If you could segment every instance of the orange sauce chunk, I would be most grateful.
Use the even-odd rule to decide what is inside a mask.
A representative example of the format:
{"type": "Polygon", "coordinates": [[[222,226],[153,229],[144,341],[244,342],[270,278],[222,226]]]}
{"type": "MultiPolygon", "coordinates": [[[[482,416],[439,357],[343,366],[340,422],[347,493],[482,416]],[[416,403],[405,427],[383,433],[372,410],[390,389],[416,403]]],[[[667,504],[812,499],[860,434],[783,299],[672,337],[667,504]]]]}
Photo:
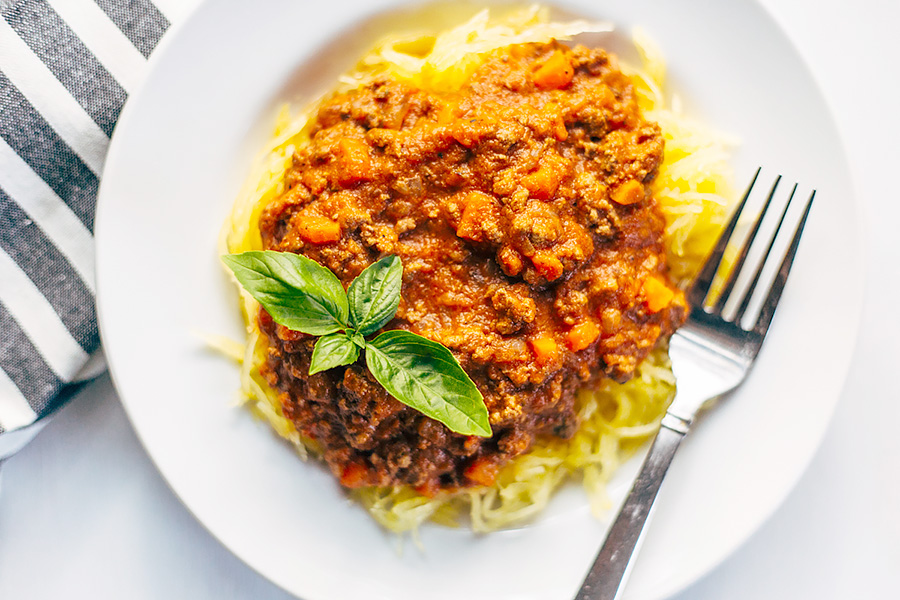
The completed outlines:
{"type": "Polygon", "coordinates": [[[489,486],[493,485],[496,479],[499,469],[498,465],[489,459],[481,458],[477,458],[464,471],[465,477],[476,484],[484,486],[489,486]]]}
{"type": "Polygon", "coordinates": [[[632,179],[617,187],[612,193],[610,198],[616,203],[620,205],[630,205],[640,202],[644,197],[644,187],[639,181],[632,179]]]}
{"type": "Polygon", "coordinates": [[[529,340],[530,345],[538,363],[543,364],[549,362],[558,351],[558,345],[551,335],[543,334],[529,340]]]}
{"type": "Polygon", "coordinates": [[[537,272],[549,281],[553,281],[557,279],[562,275],[564,268],[562,263],[558,257],[550,251],[544,250],[538,250],[532,258],[532,262],[537,272]]]}
{"type": "Polygon", "coordinates": [[[533,81],[538,88],[546,90],[563,88],[571,82],[574,76],[574,69],[568,57],[561,50],[556,50],[545,63],[536,70],[533,75],[533,81]]]}
{"type": "Polygon", "coordinates": [[[304,240],[316,244],[322,244],[339,240],[341,236],[341,229],[339,224],[333,220],[313,213],[307,213],[297,220],[296,226],[298,235],[304,240]]]}
{"type": "Polygon", "coordinates": [[[658,277],[651,276],[645,280],[642,285],[642,293],[646,306],[651,313],[655,313],[667,307],[676,294],[658,277]]]}
{"type": "Polygon", "coordinates": [[[353,185],[360,182],[371,180],[373,176],[369,147],[362,141],[351,138],[341,138],[337,144],[338,166],[337,178],[339,184],[343,186],[353,185]]]}
{"type": "Polygon", "coordinates": [[[567,340],[570,350],[576,352],[586,348],[598,338],[600,334],[600,330],[595,322],[588,320],[580,323],[572,328],[567,334],[567,340]]]}

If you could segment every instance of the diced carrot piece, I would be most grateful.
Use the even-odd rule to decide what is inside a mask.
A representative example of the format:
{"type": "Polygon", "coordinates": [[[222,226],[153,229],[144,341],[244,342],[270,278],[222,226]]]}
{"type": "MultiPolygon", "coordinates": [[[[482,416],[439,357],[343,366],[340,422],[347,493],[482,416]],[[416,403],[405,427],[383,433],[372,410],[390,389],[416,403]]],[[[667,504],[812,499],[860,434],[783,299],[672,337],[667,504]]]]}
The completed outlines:
{"type": "Polygon", "coordinates": [[[369,147],[362,141],[351,138],[343,138],[338,141],[336,151],[338,156],[337,175],[338,183],[343,186],[352,185],[364,181],[372,180],[373,176],[369,147]]]}
{"type": "Polygon", "coordinates": [[[537,87],[545,90],[562,88],[569,84],[573,78],[574,74],[574,69],[568,57],[562,51],[556,50],[546,62],[533,73],[533,80],[537,87]]]}
{"type": "Polygon", "coordinates": [[[562,120],[558,120],[554,127],[554,134],[559,141],[565,141],[568,136],[568,132],[566,128],[565,124],[562,120]]]}
{"type": "Polygon", "coordinates": [[[414,487],[415,491],[424,496],[431,498],[435,497],[437,493],[441,491],[439,484],[434,480],[430,480],[425,484],[414,487]]]}
{"type": "Polygon", "coordinates": [[[566,166],[562,158],[554,153],[551,153],[543,157],[537,170],[524,176],[521,182],[524,187],[529,190],[532,196],[541,199],[548,199],[553,196],[566,174],[566,166]]]}
{"type": "Polygon", "coordinates": [[[301,216],[297,220],[297,231],[299,236],[306,241],[317,244],[320,244],[337,241],[341,236],[341,228],[339,223],[328,218],[312,213],[308,213],[301,216]]]}
{"type": "Polygon", "coordinates": [[[543,334],[529,340],[532,349],[538,363],[543,364],[549,362],[558,350],[558,345],[551,335],[547,334],[543,334]]]}
{"type": "Polygon", "coordinates": [[[600,334],[600,330],[596,323],[590,320],[586,320],[573,327],[567,334],[568,347],[573,351],[577,352],[586,348],[598,338],[600,334]]]}
{"type": "Polygon", "coordinates": [[[668,306],[676,294],[658,277],[652,276],[643,281],[642,288],[642,294],[648,310],[652,313],[658,312],[668,306]]]}
{"type": "Polygon", "coordinates": [[[483,193],[475,191],[468,194],[465,199],[465,205],[462,212],[457,230],[457,235],[462,238],[469,239],[475,241],[484,241],[484,224],[493,217],[492,212],[494,201],[491,197],[483,193]]]}
{"type": "Polygon", "coordinates": [[[486,486],[490,486],[494,484],[500,467],[492,461],[483,457],[475,459],[464,471],[466,478],[479,485],[486,486]]]}
{"type": "Polygon", "coordinates": [[[531,259],[534,266],[538,273],[544,277],[549,281],[554,281],[562,275],[563,271],[563,265],[557,256],[548,250],[538,250],[531,259]]]}
{"type": "Polygon", "coordinates": [[[611,199],[616,203],[622,205],[630,205],[640,202],[644,197],[644,187],[639,181],[631,179],[621,185],[612,192],[611,199]]]}
{"type": "Polygon", "coordinates": [[[369,477],[369,472],[366,466],[356,463],[350,463],[344,467],[340,477],[340,482],[342,486],[349,488],[358,488],[367,485],[369,477]]]}

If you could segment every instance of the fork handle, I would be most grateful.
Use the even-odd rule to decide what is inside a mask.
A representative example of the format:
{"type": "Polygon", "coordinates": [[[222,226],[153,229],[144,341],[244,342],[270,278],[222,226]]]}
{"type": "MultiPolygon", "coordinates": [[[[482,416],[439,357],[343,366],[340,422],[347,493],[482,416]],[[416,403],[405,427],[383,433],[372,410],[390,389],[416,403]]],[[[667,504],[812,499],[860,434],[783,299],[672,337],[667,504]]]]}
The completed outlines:
{"type": "Polygon", "coordinates": [[[688,424],[679,418],[667,414],[663,422],[630,492],[626,499],[577,595],[575,600],[617,600],[621,597],[660,487],[675,453],[688,429],[688,424]]]}

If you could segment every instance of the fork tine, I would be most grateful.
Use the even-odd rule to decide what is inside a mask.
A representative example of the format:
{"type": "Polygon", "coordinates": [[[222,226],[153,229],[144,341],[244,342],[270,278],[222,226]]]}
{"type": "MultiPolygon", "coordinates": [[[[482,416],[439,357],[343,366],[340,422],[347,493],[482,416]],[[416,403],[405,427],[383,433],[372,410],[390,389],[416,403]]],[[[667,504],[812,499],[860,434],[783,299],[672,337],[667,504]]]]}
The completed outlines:
{"type": "Polygon", "coordinates": [[[816,194],[814,189],[805,207],[803,215],[795,230],[793,237],[762,307],[760,314],[754,327],[754,332],[760,336],[760,341],[766,335],[788,277],[791,267],[799,245],[801,235],[803,230],[816,194]]]}
{"type": "Polygon", "coordinates": [[[741,213],[751,193],[753,187],[762,168],[758,168],[740,203],[736,208],[731,219],[722,232],[717,242],[703,266],[694,283],[687,294],[687,299],[690,306],[701,307],[703,303],[720,265],[725,249],[738,221],[741,213]]]}
{"type": "Polygon", "coordinates": [[[721,313],[732,291],[745,262],[750,248],[754,241],[762,222],[774,196],[782,177],[780,174],[775,180],[762,208],[748,235],[735,263],[732,268],[726,283],[716,301],[713,310],[716,314],[721,313]]]}
{"type": "Polygon", "coordinates": [[[797,184],[795,184],[786,203],[779,220],[752,280],[749,285],[737,310],[734,319],[735,323],[740,324],[748,307],[753,294],[761,276],[764,267],[772,250],[781,228],[784,222],[797,189],[797,184]]]}

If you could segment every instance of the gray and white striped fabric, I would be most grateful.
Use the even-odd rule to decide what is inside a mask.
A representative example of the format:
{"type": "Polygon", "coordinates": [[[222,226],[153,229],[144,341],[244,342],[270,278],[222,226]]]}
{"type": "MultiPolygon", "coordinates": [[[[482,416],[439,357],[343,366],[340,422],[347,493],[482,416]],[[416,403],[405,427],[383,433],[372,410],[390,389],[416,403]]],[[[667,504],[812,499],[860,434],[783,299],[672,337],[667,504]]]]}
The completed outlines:
{"type": "Polygon", "coordinates": [[[107,146],[125,100],[142,80],[148,57],[170,24],[171,12],[181,12],[175,0],[0,0],[0,235],[0,460],[3,438],[32,425],[65,403],[97,369],[84,369],[92,354],[99,354],[99,340],[94,302],[94,259],[93,236],[95,202],[107,146]]]}

